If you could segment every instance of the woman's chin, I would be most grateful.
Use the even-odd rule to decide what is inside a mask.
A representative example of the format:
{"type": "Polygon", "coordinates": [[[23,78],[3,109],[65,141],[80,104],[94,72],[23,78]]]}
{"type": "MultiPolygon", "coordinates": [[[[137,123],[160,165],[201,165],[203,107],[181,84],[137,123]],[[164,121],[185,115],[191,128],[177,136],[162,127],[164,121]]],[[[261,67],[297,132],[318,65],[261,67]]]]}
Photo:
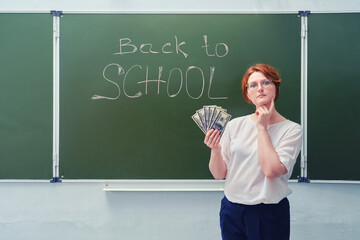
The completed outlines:
{"type": "Polygon", "coordinates": [[[266,99],[261,99],[258,101],[257,102],[256,106],[259,107],[265,106],[271,102],[266,99]]]}

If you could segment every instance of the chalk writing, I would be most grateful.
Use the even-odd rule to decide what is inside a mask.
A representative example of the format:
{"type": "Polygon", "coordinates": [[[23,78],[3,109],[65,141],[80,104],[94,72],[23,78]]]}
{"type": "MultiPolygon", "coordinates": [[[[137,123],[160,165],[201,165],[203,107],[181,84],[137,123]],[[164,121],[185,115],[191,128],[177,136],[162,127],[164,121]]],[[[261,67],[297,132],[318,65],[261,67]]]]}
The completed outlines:
{"type": "Polygon", "coordinates": [[[215,54],[209,54],[208,49],[210,45],[207,44],[207,35],[204,35],[203,37],[205,45],[201,46],[206,49],[206,52],[207,56],[214,56],[216,55],[218,57],[225,57],[228,53],[229,50],[227,45],[224,43],[217,43],[215,47],[215,54]],[[219,53],[219,50],[220,46],[222,46],[224,50],[224,52],[221,56],[219,53]]]}
{"type": "Polygon", "coordinates": [[[206,82],[208,82],[208,88],[207,97],[210,99],[227,99],[227,97],[218,97],[210,96],[213,80],[215,69],[215,67],[210,67],[209,72],[209,79],[206,81],[203,70],[199,67],[195,66],[189,66],[186,70],[185,74],[183,74],[183,70],[179,68],[174,68],[170,70],[167,81],[161,79],[163,71],[163,66],[158,66],[158,79],[149,79],[149,66],[145,66],[145,80],[141,80],[137,81],[138,85],[144,84],[143,91],[139,88],[137,94],[131,95],[127,92],[127,88],[128,76],[130,72],[136,71],[144,74],[144,70],[142,66],[138,64],[131,66],[126,72],[122,66],[116,63],[111,63],[104,68],[103,74],[103,78],[114,86],[117,94],[112,97],[109,96],[93,95],[91,99],[94,100],[102,99],[115,100],[119,98],[122,92],[123,92],[126,97],[131,98],[140,98],[145,92],[145,95],[149,94],[148,90],[149,88],[149,84],[153,84],[157,85],[157,90],[156,94],[159,95],[160,93],[160,84],[166,84],[167,93],[168,97],[173,98],[177,96],[181,91],[183,87],[183,82],[185,82],[185,89],[188,97],[192,99],[198,99],[202,97],[205,89],[206,82]],[[194,96],[190,94],[191,85],[190,82],[195,80],[188,77],[190,71],[198,71],[201,76],[200,80],[202,84],[201,85],[201,90],[197,96],[194,96]],[[115,68],[118,76],[123,75],[122,84],[122,91],[119,84],[114,80],[108,79],[106,72],[112,69],[109,68],[115,68]],[[174,81],[177,79],[172,79],[177,76],[172,73],[175,71],[179,72],[178,79],[180,82],[180,86],[176,93],[171,94],[169,91],[169,87],[172,81],[174,81]]]}
{"type": "MultiPolygon", "coordinates": [[[[174,52],[174,49],[176,54],[182,54],[186,59],[189,55],[181,49],[181,46],[186,44],[187,43],[183,41],[179,43],[177,36],[175,36],[175,46],[173,47],[171,43],[168,42],[164,44],[161,48],[161,52],[165,54],[170,54],[174,52]]],[[[136,45],[132,44],[132,42],[130,38],[123,38],[119,40],[120,44],[119,45],[119,51],[113,54],[115,55],[119,55],[130,54],[134,53],[138,51],[138,47],[136,45]]],[[[153,44],[151,43],[144,43],[140,45],[140,52],[146,54],[152,53],[153,54],[157,54],[160,52],[158,51],[153,50],[153,44]]]]}
{"type": "MultiPolygon", "coordinates": [[[[157,66],[157,79],[149,79],[149,66],[143,66],[140,64],[134,64],[127,70],[118,63],[111,63],[104,67],[102,75],[103,79],[112,85],[116,93],[114,96],[93,95],[91,99],[96,100],[102,99],[113,100],[118,100],[122,93],[128,98],[139,98],[144,95],[155,94],[154,92],[149,92],[149,85],[155,84],[157,88],[156,94],[159,95],[161,90],[161,85],[166,85],[166,93],[168,97],[173,98],[179,95],[183,88],[185,88],[186,94],[189,98],[196,100],[204,96],[204,92],[206,85],[208,89],[206,97],[210,99],[227,99],[227,97],[216,97],[211,95],[215,72],[215,66],[209,67],[209,76],[206,80],[203,69],[194,65],[188,66],[185,70],[178,67],[170,69],[166,69],[162,66],[157,66]],[[129,75],[134,76],[141,79],[136,79],[136,83],[139,87],[134,94],[128,92],[129,81],[134,81],[134,77],[129,78],[129,75]],[[198,93],[194,94],[194,90],[191,90],[194,82],[201,83],[201,89],[198,93]],[[163,72],[168,73],[167,80],[164,81],[163,72]],[[179,83],[178,89],[172,85],[175,83],[179,83]],[[175,89],[175,92],[170,92],[170,89],[175,89]],[[191,73],[198,73],[196,74],[189,74],[191,73]],[[114,70],[116,74],[114,76],[114,70]]],[[[125,55],[133,54],[137,52],[143,54],[175,54],[183,57],[187,59],[190,55],[186,49],[186,41],[180,41],[175,34],[173,42],[166,42],[158,47],[149,42],[142,43],[137,45],[129,38],[123,38],[119,39],[119,50],[112,55],[125,55]]],[[[224,43],[209,43],[207,35],[203,35],[203,40],[204,44],[198,47],[205,49],[204,53],[206,57],[213,57],[222,58],[228,55],[229,51],[228,45],[224,43]]]]}

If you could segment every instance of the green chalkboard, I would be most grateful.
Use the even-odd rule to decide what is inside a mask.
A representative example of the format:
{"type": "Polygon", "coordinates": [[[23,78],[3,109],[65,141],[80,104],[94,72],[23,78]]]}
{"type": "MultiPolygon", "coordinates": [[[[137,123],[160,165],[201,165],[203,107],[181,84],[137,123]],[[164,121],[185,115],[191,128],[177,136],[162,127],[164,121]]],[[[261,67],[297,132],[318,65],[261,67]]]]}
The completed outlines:
{"type": "Polygon", "coordinates": [[[360,60],[360,13],[355,14],[314,14],[309,16],[309,91],[308,100],[309,104],[308,113],[308,173],[310,179],[335,179],[360,180],[360,164],[358,151],[359,145],[360,130],[358,126],[359,120],[359,102],[360,79],[358,71],[360,60]]]}
{"type": "MultiPolygon", "coordinates": [[[[61,19],[60,58],[61,97],[60,114],[60,167],[62,177],[72,179],[212,179],[208,169],[209,150],[203,144],[203,134],[189,117],[204,105],[216,104],[226,108],[233,118],[251,113],[253,108],[244,101],[241,95],[240,80],[246,68],[254,63],[263,62],[279,68],[283,80],[280,96],[276,106],[281,113],[293,121],[300,122],[300,18],[295,14],[227,15],[146,14],[65,14],[61,19]]],[[[51,179],[52,173],[52,14],[0,14],[0,179],[51,179]]],[[[359,135],[357,106],[359,85],[357,67],[360,60],[360,14],[309,14],[308,157],[308,178],[313,179],[331,179],[360,180],[358,159],[356,149],[359,135]]],[[[292,178],[299,176],[299,157],[292,178]]]]}
{"type": "Polygon", "coordinates": [[[48,14],[0,14],[0,130],[0,179],[50,179],[52,175],[52,16],[48,14]]]}
{"type": "MultiPolygon", "coordinates": [[[[227,109],[233,118],[251,113],[254,108],[243,101],[240,84],[243,73],[250,65],[260,62],[272,65],[279,69],[283,79],[280,96],[277,106],[278,110],[288,118],[296,122],[300,122],[300,19],[296,14],[230,15],[125,14],[121,15],[85,14],[65,14],[61,19],[60,82],[60,114],[60,175],[67,179],[211,179],[208,168],[209,150],[203,143],[203,134],[191,119],[191,115],[204,105],[215,104],[227,109]]],[[[293,176],[300,175],[297,166],[293,176]]]]}

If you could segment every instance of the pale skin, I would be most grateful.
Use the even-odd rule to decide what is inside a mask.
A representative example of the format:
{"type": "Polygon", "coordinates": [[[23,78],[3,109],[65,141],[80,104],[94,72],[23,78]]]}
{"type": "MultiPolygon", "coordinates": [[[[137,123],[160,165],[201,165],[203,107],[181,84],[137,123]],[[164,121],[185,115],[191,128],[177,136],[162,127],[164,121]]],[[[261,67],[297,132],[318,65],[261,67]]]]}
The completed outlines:
{"type": "MultiPolygon", "coordinates": [[[[261,72],[255,72],[248,78],[248,85],[252,83],[257,83],[257,89],[252,91],[247,90],[247,95],[248,97],[256,107],[256,111],[251,115],[252,119],[256,124],[258,131],[257,143],[258,145],[258,160],[261,168],[264,174],[267,178],[275,178],[287,173],[287,170],[280,160],[276,151],[272,144],[267,128],[269,125],[281,122],[287,120],[277,112],[274,101],[276,93],[276,89],[274,83],[271,83],[266,89],[259,83],[266,78],[261,72]]],[[[209,168],[214,178],[218,180],[226,178],[227,168],[221,154],[220,136],[219,131],[211,129],[205,136],[204,142],[211,150],[211,154],[209,164],[209,168]]]]}

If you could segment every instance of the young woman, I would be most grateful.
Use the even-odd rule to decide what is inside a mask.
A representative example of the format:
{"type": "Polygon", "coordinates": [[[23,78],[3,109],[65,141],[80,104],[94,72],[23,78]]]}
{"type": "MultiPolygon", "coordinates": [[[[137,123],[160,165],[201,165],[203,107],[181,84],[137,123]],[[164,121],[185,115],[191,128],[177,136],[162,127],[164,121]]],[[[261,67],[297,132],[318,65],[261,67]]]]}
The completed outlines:
{"type": "Polygon", "coordinates": [[[284,118],[275,108],[275,101],[279,98],[281,80],[278,71],[269,65],[257,64],[247,70],[242,80],[243,96],[248,103],[255,105],[256,109],[253,114],[233,119],[228,124],[222,136],[215,130],[211,130],[206,134],[204,142],[211,150],[209,168],[215,179],[225,179],[224,197],[221,203],[220,218],[221,231],[223,240],[261,240],[265,239],[274,240],[288,240],[290,236],[290,218],[289,203],[287,197],[291,192],[288,186],[288,181],[290,177],[297,157],[301,149],[302,137],[302,129],[300,125],[284,118]]]}

